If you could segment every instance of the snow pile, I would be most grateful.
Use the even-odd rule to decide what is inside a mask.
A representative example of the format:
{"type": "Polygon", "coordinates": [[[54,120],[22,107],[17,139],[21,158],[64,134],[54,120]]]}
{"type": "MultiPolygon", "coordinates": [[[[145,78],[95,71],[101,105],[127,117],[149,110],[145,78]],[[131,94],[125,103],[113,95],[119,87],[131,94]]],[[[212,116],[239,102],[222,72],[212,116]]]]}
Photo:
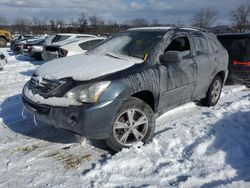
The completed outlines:
{"type": "Polygon", "coordinates": [[[219,106],[208,108],[195,107],[195,111],[188,115],[178,114],[178,110],[185,113],[193,109],[187,108],[186,110],[182,107],[176,110],[174,114],[181,117],[178,117],[168,123],[167,118],[171,119],[172,113],[168,113],[158,120],[158,125],[162,123],[170,129],[163,128],[160,134],[156,134],[152,142],[140,148],[125,149],[111,158],[104,164],[100,164],[94,169],[88,173],[83,178],[84,182],[89,182],[86,186],[102,186],[113,187],[122,185],[126,187],[131,186],[142,187],[146,186],[167,187],[171,186],[184,187],[212,187],[222,185],[240,185],[247,188],[250,184],[245,182],[250,181],[250,138],[250,95],[248,89],[245,95],[238,97],[230,90],[223,93],[224,97],[221,101],[219,106]]]}

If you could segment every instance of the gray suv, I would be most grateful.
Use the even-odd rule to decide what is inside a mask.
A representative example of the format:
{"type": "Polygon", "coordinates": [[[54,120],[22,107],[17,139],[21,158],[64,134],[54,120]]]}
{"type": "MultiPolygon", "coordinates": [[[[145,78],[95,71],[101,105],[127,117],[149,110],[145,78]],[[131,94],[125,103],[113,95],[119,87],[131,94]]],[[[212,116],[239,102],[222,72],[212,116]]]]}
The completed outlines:
{"type": "Polygon", "coordinates": [[[40,121],[91,139],[104,139],[111,149],[118,151],[125,147],[129,147],[136,142],[146,143],[153,138],[155,126],[155,119],[165,112],[191,101],[199,102],[200,105],[209,106],[214,106],[219,100],[222,88],[228,74],[228,54],[214,35],[203,30],[194,28],[181,28],[153,27],[151,28],[140,28],[132,29],[113,35],[85,54],[73,56],[51,61],[40,66],[34,73],[30,81],[23,88],[23,102],[26,108],[40,121]]]}

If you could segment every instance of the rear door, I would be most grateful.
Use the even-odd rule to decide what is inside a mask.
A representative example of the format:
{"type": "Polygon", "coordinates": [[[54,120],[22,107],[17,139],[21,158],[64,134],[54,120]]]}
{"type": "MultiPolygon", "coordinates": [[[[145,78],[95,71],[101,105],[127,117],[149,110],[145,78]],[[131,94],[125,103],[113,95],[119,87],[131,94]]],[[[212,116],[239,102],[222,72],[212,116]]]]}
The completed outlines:
{"type": "Polygon", "coordinates": [[[197,80],[195,89],[193,97],[196,98],[204,97],[205,94],[209,86],[210,82],[210,78],[209,74],[211,65],[210,64],[209,56],[208,43],[206,39],[202,34],[196,33],[191,35],[195,50],[194,56],[193,56],[195,61],[197,65],[197,80]]]}

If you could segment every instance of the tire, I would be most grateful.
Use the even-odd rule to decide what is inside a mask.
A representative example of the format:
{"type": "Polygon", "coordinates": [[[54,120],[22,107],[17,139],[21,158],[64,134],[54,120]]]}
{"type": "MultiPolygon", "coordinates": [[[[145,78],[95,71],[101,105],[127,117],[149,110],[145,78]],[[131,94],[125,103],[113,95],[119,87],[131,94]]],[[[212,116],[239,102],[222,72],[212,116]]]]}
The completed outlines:
{"type": "Polygon", "coordinates": [[[202,99],[200,102],[201,105],[204,106],[215,106],[218,102],[219,101],[223,85],[222,87],[222,81],[220,77],[218,76],[216,76],[210,85],[210,86],[206,95],[206,98],[202,99]]]}
{"type": "Polygon", "coordinates": [[[4,37],[0,37],[0,47],[5,47],[7,45],[7,41],[4,37]]]}
{"type": "Polygon", "coordinates": [[[146,143],[152,139],[154,135],[155,123],[154,113],[150,106],[143,101],[137,98],[131,97],[124,102],[120,108],[115,116],[113,123],[112,130],[112,134],[106,140],[107,145],[115,152],[119,151],[123,148],[129,148],[133,144],[139,142],[146,143]]]}

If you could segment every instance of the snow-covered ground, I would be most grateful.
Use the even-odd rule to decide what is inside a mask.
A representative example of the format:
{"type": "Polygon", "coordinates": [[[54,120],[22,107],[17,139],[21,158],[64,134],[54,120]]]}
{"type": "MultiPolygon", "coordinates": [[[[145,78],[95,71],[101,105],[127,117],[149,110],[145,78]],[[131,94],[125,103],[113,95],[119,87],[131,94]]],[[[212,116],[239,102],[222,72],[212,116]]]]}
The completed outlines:
{"type": "Polygon", "coordinates": [[[31,117],[23,119],[21,114],[22,110],[21,93],[24,83],[29,80],[34,69],[43,62],[34,61],[21,55],[16,56],[2,47],[0,51],[6,54],[9,62],[0,73],[0,187],[132,187],[250,187],[250,90],[242,86],[226,86],[223,91],[221,100],[217,106],[210,108],[196,106],[190,103],[165,114],[157,120],[157,126],[155,136],[152,142],[143,146],[138,145],[129,149],[125,149],[113,156],[104,148],[106,147],[102,142],[90,141],[83,146],[77,143],[73,135],[46,125],[35,126],[31,117]]]}

